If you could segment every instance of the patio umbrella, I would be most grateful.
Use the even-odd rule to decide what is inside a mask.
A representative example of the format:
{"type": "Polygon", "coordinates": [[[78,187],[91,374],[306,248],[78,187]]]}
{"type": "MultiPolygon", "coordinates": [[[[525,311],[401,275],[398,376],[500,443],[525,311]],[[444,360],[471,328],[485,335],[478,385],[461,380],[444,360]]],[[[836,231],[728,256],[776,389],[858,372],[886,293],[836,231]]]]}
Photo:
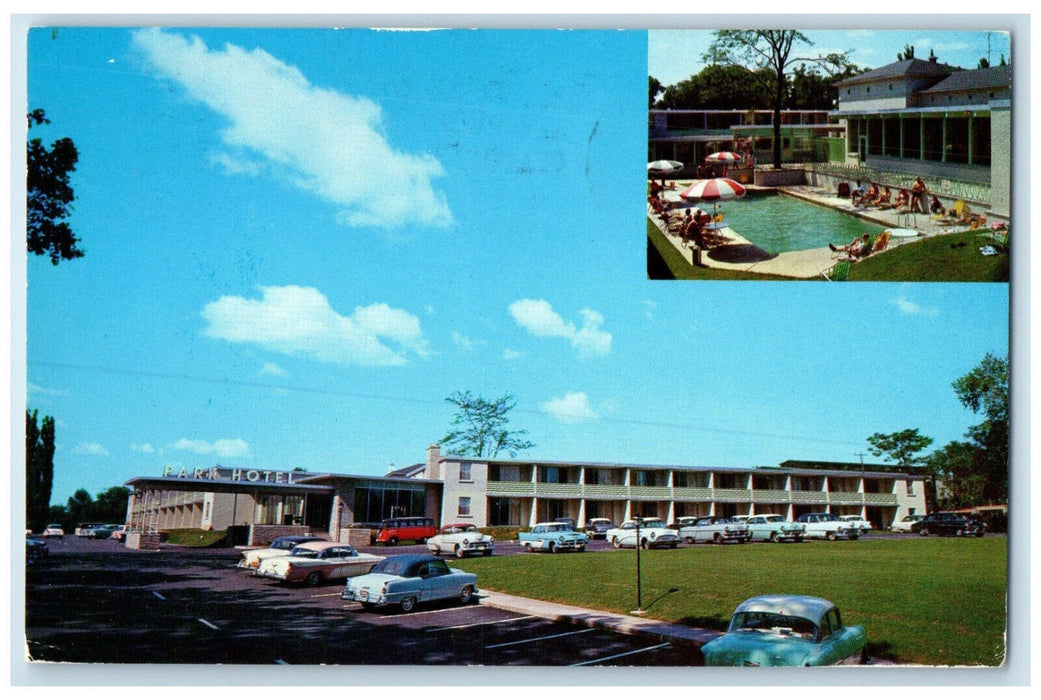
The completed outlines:
{"type": "Polygon", "coordinates": [[[677,161],[667,160],[656,160],[658,161],[649,162],[647,166],[648,173],[654,176],[669,174],[683,169],[683,163],[677,161]]]}
{"type": "Polygon", "coordinates": [[[724,164],[724,169],[723,176],[726,177],[728,164],[740,162],[742,158],[739,154],[732,152],[725,152],[715,152],[706,157],[705,160],[709,162],[716,162],[724,164]]]}
{"type": "Polygon", "coordinates": [[[705,180],[699,180],[679,193],[680,197],[687,200],[702,201],[714,201],[714,211],[719,199],[730,199],[742,197],[745,193],[745,188],[735,181],[725,178],[714,178],[705,180]]]}
{"type": "Polygon", "coordinates": [[[898,238],[905,238],[916,237],[921,235],[918,230],[905,228],[893,228],[887,230],[890,234],[891,237],[898,238]]]}

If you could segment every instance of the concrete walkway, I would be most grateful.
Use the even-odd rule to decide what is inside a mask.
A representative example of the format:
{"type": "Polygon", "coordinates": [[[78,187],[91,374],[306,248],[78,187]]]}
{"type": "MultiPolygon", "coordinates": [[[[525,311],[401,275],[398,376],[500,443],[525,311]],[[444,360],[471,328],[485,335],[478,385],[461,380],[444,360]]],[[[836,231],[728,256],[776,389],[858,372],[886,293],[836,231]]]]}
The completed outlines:
{"type": "MultiPolygon", "coordinates": [[[[666,238],[692,266],[696,263],[710,268],[768,274],[801,279],[824,279],[823,272],[844,257],[826,247],[786,252],[773,256],[760,249],[734,229],[726,227],[718,231],[731,241],[703,252],[684,244],[679,236],[668,232],[662,222],[648,209],[648,215],[666,238]]],[[[918,231],[917,237],[891,237],[887,250],[910,244],[928,237],[963,231],[968,227],[944,225],[923,214],[907,214],[871,209],[857,209],[852,206],[848,198],[839,198],[832,192],[809,186],[790,186],[777,189],[785,194],[840,211],[878,225],[880,234],[883,229],[907,228],[918,231]]],[[[679,202],[678,192],[690,183],[676,183],[675,189],[666,191],[664,196],[667,200],[679,202]]],[[[874,256],[885,255],[885,250],[874,256]]]]}
{"type": "Polygon", "coordinates": [[[482,588],[479,595],[481,604],[519,613],[557,621],[566,621],[585,626],[606,629],[625,634],[633,635],[638,634],[693,643],[699,646],[720,636],[720,632],[686,626],[630,615],[591,610],[573,606],[519,597],[482,588]]]}

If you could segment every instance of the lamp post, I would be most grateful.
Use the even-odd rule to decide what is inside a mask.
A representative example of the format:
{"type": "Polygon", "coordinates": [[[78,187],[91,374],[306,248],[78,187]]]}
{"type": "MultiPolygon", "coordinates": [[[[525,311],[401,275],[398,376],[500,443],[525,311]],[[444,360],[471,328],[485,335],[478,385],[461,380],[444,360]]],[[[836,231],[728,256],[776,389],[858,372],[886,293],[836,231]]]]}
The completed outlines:
{"type": "Polygon", "coordinates": [[[631,614],[641,616],[646,613],[642,608],[641,564],[641,547],[640,526],[643,519],[639,516],[633,516],[636,527],[636,539],[635,543],[636,555],[636,564],[637,570],[636,574],[637,592],[637,609],[632,611],[631,614]]]}

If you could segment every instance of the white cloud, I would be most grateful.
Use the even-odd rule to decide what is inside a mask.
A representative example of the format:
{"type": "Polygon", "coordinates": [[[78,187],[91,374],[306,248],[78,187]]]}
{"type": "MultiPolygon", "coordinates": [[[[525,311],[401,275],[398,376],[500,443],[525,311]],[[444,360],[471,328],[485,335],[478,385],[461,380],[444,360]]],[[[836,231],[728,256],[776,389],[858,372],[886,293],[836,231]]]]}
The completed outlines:
{"type": "Polygon", "coordinates": [[[935,307],[924,307],[902,296],[893,300],[893,304],[903,313],[907,315],[918,315],[933,318],[937,316],[940,311],[935,307]]]}
{"type": "Polygon", "coordinates": [[[549,302],[543,300],[521,299],[510,304],[509,311],[517,323],[533,335],[541,337],[561,337],[569,340],[582,356],[607,354],[610,350],[612,338],[611,334],[600,330],[604,317],[596,311],[584,309],[579,312],[584,321],[582,328],[576,328],[574,323],[566,321],[553,310],[549,302]]]}
{"type": "Polygon", "coordinates": [[[375,366],[399,365],[405,363],[408,351],[424,357],[429,352],[417,316],[381,303],[356,308],[351,316],[340,315],[331,307],[327,298],[316,289],[294,286],[280,287],[260,287],[263,298],[258,300],[227,295],[205,306],[201,314],[209,324],[205,331],[208,336],[235,342],[255,343],[269,350],[289,355],[309,357],[323,362],[375,366]],[[384,340],[400,346],[396,351],[385,345],[384,340]]]}
{"type": "Polygon", "coordinates": [[[464,350],[469,351],[473,351],[474,344],[471,339],[458,333],[458,332],[453,331],[451,335],[453,341],[456,345],[464,350]]]}
{"type": "Polygon", "coordinates": [[[444,228],[454,221],[443,192],[433,190],[431,179],[445,175],[440,162],[430,154],[411,154],[395,149],[387,140],[380,106],[371,100],[312,85],[300,71],[259,48],[250,50],[227,43],[221,50],[211,49],[198,37],[187,37],[153,28],[134,32],[134,42],[151,66],[163,76],[179,83],[190,95],[224,117],[228,123],[221,133],[223,145],[232,152],[214,156],[214,160],[230,171],[249,175],[261,167],[295,186],[341,207],[341,218],[349,226],[374,226],[390,229],[416,223],[444,228]]]}
{"type": "Polygon", "coordinates": [[[87,455],[103,457],[108,457],[109,453],[107,449],[99,443],[89,442],[81,442],[72,449],[72,454],[83,455],[87,455]]]}
{"type": "Polygon", "coordinates": [[[64,390],[52,389],[42,387],[31,382],[27,382],[27,394],[30,396],[68,396],[69,392],[64,390]]]}
{"type": "Polygon", "coordinates": [[[553,417],[565,423],[575,423],[595,419],[599,417],[589,404],[588,396],[583,392],[570,392],[561,397],[555,398],[541,405],[543,411],[553,417]]]}
{"type": "Polygon", "coordinates": [[[288,374],[285,369],[273,362],[265,362],[259,371],[261,375],[276,376],[284,377],[288,374]]]}
{"type": "Polygon", "coordinates": [[[137,452],[149,454],[154,454],[156,451],[154,447],[149,443],[138,444],[134,443],[135,444],[131,444],[131,450],[137,452]]]}
{"type": "Polygon", "coordinates": [[[503,359],[510,360],[518,358],[523,354],[519,352],[508,348],[503,351],[503,359]]]}
{"type": "Polygon", "coordinates": [[[248,443],[239,438],[231,439],[220,439],[212,443],[206,441],[183,438],[170,445],[171,449],[187,451],[200,455],[215,455],[221,458],[236,458],[249,456],[250,452],[248,443]]]}

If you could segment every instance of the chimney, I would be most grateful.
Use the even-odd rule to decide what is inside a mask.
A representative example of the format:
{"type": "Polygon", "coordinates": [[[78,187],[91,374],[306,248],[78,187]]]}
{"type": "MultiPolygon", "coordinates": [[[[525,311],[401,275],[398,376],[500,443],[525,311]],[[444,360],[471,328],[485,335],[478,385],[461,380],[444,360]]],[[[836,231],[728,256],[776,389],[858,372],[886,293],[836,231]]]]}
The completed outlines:
{"type": "Polygon", "coordinates": [[[427,449],[427,456],[425,473],[425,477],[429,479],[440,479],[440,460],[441,454],[439,444],[433,443],[427,449]]]}

